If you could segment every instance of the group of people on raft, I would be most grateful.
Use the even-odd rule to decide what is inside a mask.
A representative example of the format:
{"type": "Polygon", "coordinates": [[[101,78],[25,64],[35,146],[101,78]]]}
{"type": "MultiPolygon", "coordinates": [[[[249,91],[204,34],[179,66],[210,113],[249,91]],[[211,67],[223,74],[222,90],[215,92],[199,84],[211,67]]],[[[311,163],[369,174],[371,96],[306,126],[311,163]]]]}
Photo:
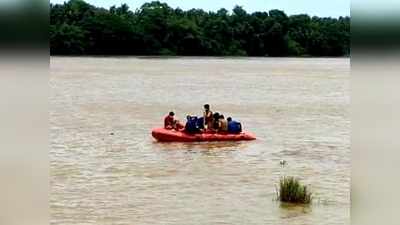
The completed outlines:
{"type": "Polygon", "coordinates": [[[213,113],[210,109],[210,105],[205,103],[204,108],[203,117],[199,117],[195,116],[187,115],[187,121],[185,125],[184,125],[174,118],[174,112],[170,112],[164,119],[164,129],[173,129],[179,131],[183,131],[191,134],[202,133],[206,132],[207,133],[237,134],[242,131],[242,127],[240,122],[235,121],[230,117],[226,118],[221,114],[217,112],[213,113]]]}

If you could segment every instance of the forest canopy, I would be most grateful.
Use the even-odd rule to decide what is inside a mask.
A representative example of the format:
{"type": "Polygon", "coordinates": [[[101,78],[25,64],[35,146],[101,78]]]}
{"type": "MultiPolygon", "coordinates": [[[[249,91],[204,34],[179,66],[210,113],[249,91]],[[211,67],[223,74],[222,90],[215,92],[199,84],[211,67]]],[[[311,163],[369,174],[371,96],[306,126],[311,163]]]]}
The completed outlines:
{"type": "Polygon", "coordinates": [[[71,0],[62,4],[50,4],[50,50],[52,55],[173,55],[196,56],[347,56],[350,52],[350,17],[328,18],[314,17],[304,14],[287,16],[283,11],[275,9],[265,12],[257,12],[249,13],[239,6],[235,6],[232,12],[222,8],[216,12],[209,12],[199,9],[184,10],[177,8],[172,8],[165,3],[157,1],[146,3],[134,11],[130,10],[126,3],[119,6],[113,6],[108,9],[93,6],[81,0],[71,0]]]}

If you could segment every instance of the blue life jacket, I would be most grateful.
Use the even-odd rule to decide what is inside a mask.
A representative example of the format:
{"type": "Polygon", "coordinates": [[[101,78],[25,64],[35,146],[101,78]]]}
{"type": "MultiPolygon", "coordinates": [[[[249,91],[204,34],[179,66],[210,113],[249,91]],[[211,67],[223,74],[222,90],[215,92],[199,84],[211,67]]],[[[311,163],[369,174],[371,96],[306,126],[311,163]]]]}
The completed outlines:
{"type": "Polygon", "coordinates": [[[204,129],[204,117],[199,117],[197,120],[197,127],[200,129],[204,129]]]}
{"type": "Polygon", "coordinates": [[[185,126],[185,130],[189,133],[197,133],[199,130],[197,123],[198,119],[196,116],[192,116],[190,117],[189,117],[187,121],[185,126]]]}
{"type": "Polygon", "coordinates": [[[228,123],[228,133],[231,133],[236,134],[242,132],[242,128],[241,123],[233,120],[229,122],[228,123]]]}

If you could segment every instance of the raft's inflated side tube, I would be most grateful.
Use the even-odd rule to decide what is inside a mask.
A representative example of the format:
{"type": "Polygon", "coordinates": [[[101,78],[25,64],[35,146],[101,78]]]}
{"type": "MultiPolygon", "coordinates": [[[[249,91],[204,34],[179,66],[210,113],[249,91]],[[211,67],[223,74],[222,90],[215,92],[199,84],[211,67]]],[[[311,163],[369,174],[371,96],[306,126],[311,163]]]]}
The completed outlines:
{"type": "Polygon", "coordinates": [[[186,142],[209,141],[230,141],[251,140],[255,140],[256,138],[254,134],[247,132],[242,132],[238,134],[225,134],[211,133],[189,134],[185,132],[165,129],[166,128],[156,128],[152,130],[152,136],[157,140],[161,142],[186,142]]]}

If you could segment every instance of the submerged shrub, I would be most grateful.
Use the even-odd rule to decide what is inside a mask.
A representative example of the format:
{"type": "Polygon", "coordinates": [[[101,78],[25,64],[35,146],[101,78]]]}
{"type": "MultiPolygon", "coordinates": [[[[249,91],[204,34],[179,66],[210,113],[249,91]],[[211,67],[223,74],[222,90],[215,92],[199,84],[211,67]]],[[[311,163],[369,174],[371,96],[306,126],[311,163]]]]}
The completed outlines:
{"type": "Polygon", "coordinates": [[[312,193],[308,190],[306,186],[301,184],[299,180],[293,177],[284,177],[280,179],[280,181],[278,195],[278,199],[282,202],[295,203],[306,204],[310,204],[311,202],[312,196],[311,198],[312,193]]]}

